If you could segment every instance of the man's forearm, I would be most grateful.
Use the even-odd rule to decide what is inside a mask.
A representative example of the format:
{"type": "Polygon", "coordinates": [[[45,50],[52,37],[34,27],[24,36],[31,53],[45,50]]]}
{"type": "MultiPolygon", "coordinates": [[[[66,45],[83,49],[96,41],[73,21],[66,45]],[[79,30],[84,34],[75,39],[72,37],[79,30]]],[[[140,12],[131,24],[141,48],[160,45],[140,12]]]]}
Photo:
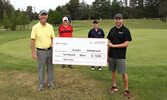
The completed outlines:
{"type": "Polygon", "coordinates": [[[129,43],[129,41],[127,41],[121,44],[114,44],[110,45],[110,47],[117,48],[123,48],[128,47],[129,43]]]}
{"type": "Polygon", "coordinates": [[[53,37],[51,37],[51,47],[53,47],[53,37]]]}
{"type": "Polygon", "coordinates": [[[31,39],[31,48],[32,54],[35,54],[35,40],[33,39],[31,39]]]}

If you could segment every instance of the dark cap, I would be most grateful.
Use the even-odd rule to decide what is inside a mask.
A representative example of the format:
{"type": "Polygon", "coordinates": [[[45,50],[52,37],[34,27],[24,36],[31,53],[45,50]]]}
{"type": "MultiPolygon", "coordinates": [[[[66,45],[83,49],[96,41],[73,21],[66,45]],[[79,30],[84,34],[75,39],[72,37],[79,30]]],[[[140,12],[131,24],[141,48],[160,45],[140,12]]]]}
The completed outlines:
{"type": "Polygon", "coordinates": [[[119,13],[117,14],[116,14],[114,18],[118,18],[123,19],[123,15],[119,13]]]}
{"type": "Polygon", "coordinates": [[[93,24],[98,24],[98,22],[99,21],[95,20],[94,19],[93,24]]]}
{"type": "Polygon", "coordinates": [[[47,16],[47,11],[45,10],[41,10],[39,14],[39,15],[46,14],[47,16]]]}

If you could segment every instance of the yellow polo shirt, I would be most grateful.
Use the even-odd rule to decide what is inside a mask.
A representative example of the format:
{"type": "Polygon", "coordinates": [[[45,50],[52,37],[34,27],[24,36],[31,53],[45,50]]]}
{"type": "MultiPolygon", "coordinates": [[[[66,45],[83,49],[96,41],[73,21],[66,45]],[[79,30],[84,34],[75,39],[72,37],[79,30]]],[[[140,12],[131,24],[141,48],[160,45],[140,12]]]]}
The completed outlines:
{"type": "Polygon", "coordinates": [[[43,26],[42,25],[40,22],[38,23],[37,24],[33,26],[31,34],[31,39],[35,39],[35,44],[37,48],[44,49],[49,48],[51,45],[51,37],[55,37],[54,33],[53,26],[47,23],[45,24],[47,25],[43,26]]]}

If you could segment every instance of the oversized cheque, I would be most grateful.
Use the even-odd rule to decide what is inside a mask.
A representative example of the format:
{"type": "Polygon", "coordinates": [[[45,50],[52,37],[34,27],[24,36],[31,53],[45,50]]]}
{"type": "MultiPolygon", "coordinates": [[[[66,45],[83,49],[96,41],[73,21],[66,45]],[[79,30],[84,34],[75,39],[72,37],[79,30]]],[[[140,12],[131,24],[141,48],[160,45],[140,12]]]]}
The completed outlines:
{"type": "Polygon", "coordinates": [[[108,40],[106,39],[101,39],[83,38],[59,38],[55,37],[54,39],[53,37],[53,64],[60,64],[77,65],[83,65],[100,66],[107,66],[107,44],[108,40]]]}

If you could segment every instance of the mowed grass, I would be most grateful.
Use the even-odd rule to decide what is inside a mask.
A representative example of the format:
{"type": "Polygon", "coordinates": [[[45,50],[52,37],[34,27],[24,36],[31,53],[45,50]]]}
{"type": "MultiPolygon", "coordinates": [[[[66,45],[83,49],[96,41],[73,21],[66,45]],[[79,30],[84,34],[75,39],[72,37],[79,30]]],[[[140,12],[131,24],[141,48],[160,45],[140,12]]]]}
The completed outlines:
{"type": "MultiPolygon", "coordinates": [[[[54,82],[56,86],[56,90],[50,90],[45,83],[45,90],[41,92],[38,89],[38,82],[37,65],[36,61],[31,58],[30,40],[30,36],[31,30],[22,30],[20,31],[6,31],[0,32],[0,96],[2,100],[126,100],[123,94],[124,86],[121,75],[117,75],[117,81],[118,91],[113,94],[108,93],[108,89],[112,87],[112,83],[111,72],[108,72],[107,67],[103,67],[103,71],[100,72],[96,70],[95,72],[90,71],[90,67],[86,66],[76,66],[72,69],[66,68],[62,69],[60,65],[54,65],[55,78],[54,82]]],[[[127,51],[127,69],[129,80],[129,89],[132,95],[132,100],[166,100],[167,96],[167,90],[166,92],[167,84],[167,52],[166,54],[167,46],[167,24],[157,20],[143,20],[131,19],[124,21],[124,25],[130,29],[132,36],[133,40],[130,44],[127,51]]],[[[73,21],[72,24],[74,31],[74,37],[87,37],[88,32],[92,27],[92,20],[85,20],[83,21],[73,21]]],[[[103,20],[99,22],[99,27],[103,29],[107,37],[109,31],[114,25],[114,20],[103,20]]],[[[58,37],[58,27],[55,27],[55,33],[58,37]]],[[[33,25],[37,20],[31,24],[33,25]]],[[[47,74],[46,77],[47,80],[47,74]]]]}

